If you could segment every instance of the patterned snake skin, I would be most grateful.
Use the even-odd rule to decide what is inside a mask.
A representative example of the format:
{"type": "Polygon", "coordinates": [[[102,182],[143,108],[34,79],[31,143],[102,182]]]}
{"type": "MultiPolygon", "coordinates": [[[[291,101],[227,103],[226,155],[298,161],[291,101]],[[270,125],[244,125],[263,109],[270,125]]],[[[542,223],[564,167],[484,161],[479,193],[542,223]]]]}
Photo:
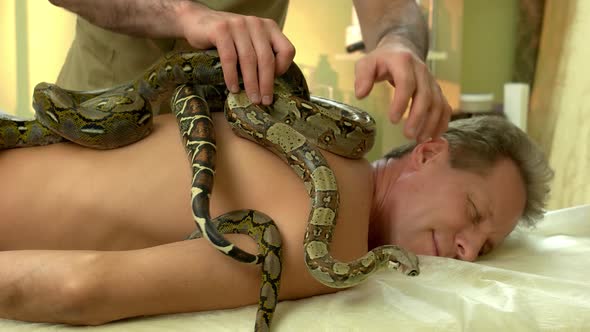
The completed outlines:
{"type": "Polygon", "coordinates": [[[318,147],[348,158],[361,158],[373,146],[375,122],[367,113],[347,105],[321,98],[310,96],[302,73],[294,63],[284,75],[275,80],[275,101],[272,107],[252,105],[244,92],[226,95],[219,58],[215,50],[189,53],[171,53],[148,69],[143,77],[115,88],[89,92],[70,91],[43,82],[35,88],[33,104],[37,117],[29,121],[0,114],[0,149],[42,145],[68,141],[98,149],[110,149],[133,143],[150,133],[153,120],[152,108],[156,108],[164,100],[169,99],[176,116],[193,172],[191,199],[193,213],[197,228],[188,238],[204,237],[221,252],[241,262],[262,265],[262,282],[255,331],[269,330],[278,295],[281,269],[281,237],[273,221],[262,213],[251,210],[235,211],[211,220],[209,213],[209,198],[213,184],[216,148],[212,123],[208,110],[220,111],[225,101],[225,115],[235,133],[267,148],[288,164],[304,182],[311,200],[311,208],[304,243],[305,261],[311,274],[319,281],[330,287],[344,288],[356,285],[381,268],[387,267],[399,270],[408,275],[418,275],[418,257],[392,244],[376,248],[353,262],[339,262],[330,255],[330,245],[337,218],[339,197],[335,176],[318,147]],[[259,247],[259,253],[255,255],[241,250],[222,236],[228,233],[241,233],[253,236],[259,247]]]}

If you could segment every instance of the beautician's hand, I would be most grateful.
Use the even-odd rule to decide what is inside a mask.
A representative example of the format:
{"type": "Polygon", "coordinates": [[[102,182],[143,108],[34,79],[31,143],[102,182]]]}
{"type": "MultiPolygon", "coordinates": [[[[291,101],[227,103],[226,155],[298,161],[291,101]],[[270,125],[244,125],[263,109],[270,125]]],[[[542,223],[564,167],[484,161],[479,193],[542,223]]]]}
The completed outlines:
{"type": "Polygon", "coordinates": [[[185,38],[191,46],[197,49],[217,48],[221,61],[225,82],[229,90],[235,93],[239,92],[238,77],[237,69],[239,64],[246,92],[252,102],[257,104],[261,102],[267,106],[272,102],[274,78],[284,73],[292,63],[295,53],[295,48],[273,20],[269,19],[212,10],[203,6],[195,11],[189,11],[182,15],[180,24],[183,28],[185,38]]]}
{"type": "Polygon", "coordinates": [[[368,95],[375,82],[386,80],[395,87],[395,93],[389,111],[389,118],[392,123],[398,123],[404,113],[411,98],[412,100],[407,121],[404,128],[404,133],[406,137],[422,142],[430,138],[436,138],[446,131],[451,114],[451,109],[439,86],[426,65],[412,50],[401,43],[390,41],[383,42],[357,62],[355,70],[356,74],[355,91],[357,98],[362,98],[368,95]]]}

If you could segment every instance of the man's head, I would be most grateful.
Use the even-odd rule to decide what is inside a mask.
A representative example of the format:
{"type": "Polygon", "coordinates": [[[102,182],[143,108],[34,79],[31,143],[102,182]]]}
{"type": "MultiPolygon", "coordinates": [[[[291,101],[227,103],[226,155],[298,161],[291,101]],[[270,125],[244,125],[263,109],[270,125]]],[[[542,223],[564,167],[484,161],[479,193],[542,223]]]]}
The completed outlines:
{"type": "Polygon", "coordinates": [[[386,155],[386,159],[397,162],[398,175],[388,190],[384,203],[387,207],[386,219],[391,223],[390,235],[395,243],[419,254],[446,256],[467,260],[473,260],[497,246],[512,231],[520,219],[530,226],[541,217],[549,189],[549,183],[553,174],[543,154],[519,128],[500,117],[484,116],[450,122],[448,131],[441,138],[418,144],[412,144],[398,148],[386,155]]]}
{"type": "MultiPolygon", "coordinates": [[[[528,226],[534,226],[536,222],[542,218],[550,189],[550,182],[553,177],[553,173],[544,154],[536,144],[520,129],[500,116],[478,116],[450,122],[448,130],[443,135],[449,146],[452,167],[473,172],[484,175],[491,169],[495,162],[503,158],[508,158],[515,162],[525,183],[526,191],[526,203],[521,221],[528,226]]],[[[394,149],[384,156],[386,159],[393,158],[398,159],[414,149],[416,143],[411,143],[394,149]]]]}

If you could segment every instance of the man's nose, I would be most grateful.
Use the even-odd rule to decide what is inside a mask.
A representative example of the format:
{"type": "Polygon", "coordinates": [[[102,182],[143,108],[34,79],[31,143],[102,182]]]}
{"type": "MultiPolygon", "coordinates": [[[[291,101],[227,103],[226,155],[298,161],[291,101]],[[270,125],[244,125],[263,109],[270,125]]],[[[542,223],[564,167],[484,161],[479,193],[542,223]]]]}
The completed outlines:
{"type": "Polygon", "coordinates": [[[482,246],[485,239],[484,235],[478,234],[473,229],[468,231],[464,231],[456,235],[455,239],[456,253],[456,258],[461,260],[468,261],[475,261],[479,255],[482,246]]]}

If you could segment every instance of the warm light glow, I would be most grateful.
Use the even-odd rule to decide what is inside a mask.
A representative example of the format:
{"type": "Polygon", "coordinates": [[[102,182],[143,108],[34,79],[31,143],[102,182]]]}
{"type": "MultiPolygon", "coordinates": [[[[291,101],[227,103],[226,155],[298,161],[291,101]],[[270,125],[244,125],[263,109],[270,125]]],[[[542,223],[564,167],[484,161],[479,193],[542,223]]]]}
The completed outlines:
{"type": "Polygon", "coordinates": [[[0,90],[0,111],[2,111],[14,114],[16,107],[16,60],[15,16],[14,1],[0,1],[0,47],[2,54],[0,64],[0,76],[2,79],[2,87],[0,90]]]}
{"type": "Polygon", "coordinates": [[[75,16],[61,8],[53,6],[49,1],[26,0],[26,13],[15,13],[15,4],[24,0],[0,1],[0,49],[2,49],[2,60],[0,64],[0,76],[3,80],[2,89],[0,89],[0,110],[14,114],[18,105],[30,106],[34,86],[40,82],[55,82],[74,35],[75,16]],[[28,56],[28,87],[21,87],[28,89],[27,93],[20,95],[26,95],[28,99],[17,102],[18,85],[17,78],[17,54],[28,56]],[[26,21],[26,31],[16,31],[16,25],[26,21]],[[25,46],[17,51],[17,38],[25,46]]]}

